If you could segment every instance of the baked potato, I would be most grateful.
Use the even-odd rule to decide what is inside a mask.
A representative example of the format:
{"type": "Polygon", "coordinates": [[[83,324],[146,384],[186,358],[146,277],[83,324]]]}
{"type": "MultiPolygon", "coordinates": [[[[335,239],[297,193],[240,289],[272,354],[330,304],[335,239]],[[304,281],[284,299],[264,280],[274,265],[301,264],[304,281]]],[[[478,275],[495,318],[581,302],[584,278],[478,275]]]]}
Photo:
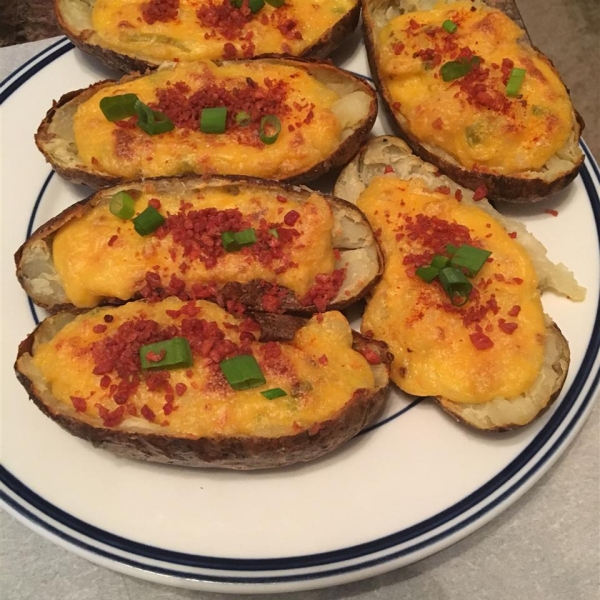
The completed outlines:
{"type": "Polygon", "coordinates": [[[568,92],[551,62],[530,44],[526,33],[505,14],[478,1],[454,0],[434,5],[427,0],[362,0],[364,33],[370,68],[386,109],[401,136],[418,156],[435,165],[455,181],[489,198],[518,202],[535,201],[564,188],[575,178],[584,159],[578,144],[584,123],[572,106],[568,92]]]}
{"type": "Polygon", "coordinates": [[[16,374],[39,409],[70,433],[125,457],[193,467],[221,467],[241,470],[277,467],[318,458],[354,436],[376,415],[384,403],[388,380],[389,357],[385,344],[369,340],[352,331],[341,312],[322,313],[308,320],[286,315],[266,315],[257,319],[235,317],[207,301],[185,302],[173,297],[158,303],[133,302],[122,306],[98,308],[84,314],[60,313],[47,319],[19,346],[16,374]]]}
{"type": "Polygon", "coordinates": [[[362,79],[328,64],[290,59],[258,59],[253,61],[231,61],[170,64],[145,76],[127,76],[119,81],[104,81],[65,95],[51,108],[36,134],[37,146],[59,174],[70,181],[101,187],[139,178],[193,174],[222,174],[245,175],[298,183],[315,179],[333,167],[344,164],[354,155],[376,120],[377,104],[374,90],[362,79]]]}
{"type": "Polygon", "coordinates": [[[305,313],[343,308],[364,295],[380,276],[383,264],[378,245],[364,215],[352,204],[302,187],[244,178],[205,178],[189,177],[134,182],[102,190],[67,209],[37,230],[16,253],[17,277],[35,303],[51,311],[93,307],[143,297],[154,300],[170,295],[186,299],[212,298],[229,307],[240,306],[260,311],[305,313]],[[136,223],[150,205],[164,221],[154,232],[142,236],[136,229],[136,223]],[[241,231],[250,236],[242,246],[234,239],[241,231]]]}
{"type": "Polygon", "coordinates": [[[158,0],[127,2],[116,0],[55,0],[55,13],[60,27],[78,48],[91,54],[109,66],[126,72],[158,67],[164,61],[186,61],[249,58],[270,54],[290,55],[300,57],[324,58],[336,49],[357,26],[360,9],[359,0],[312,0],[309,12],[300,0],[288,0],[279,7],[267,4],[256,12],[251,11],[246,0],[238,7],[229,0],[158,0]]]}
{"type": "Polygon", "coordinates": [[[386,136],[370,140],[341,174],[334,191],[337,196],[356,203],[367,216],[379,240],[385,259],[384,273],[368,302],[361,326],[362,333],[386,341],[394,357],[390,378],[404,391],[413,395],[434,397],[440,406],[459,420],[480,430],[504,431],[526,425],[548,408],[562,388],[569,365],[569,345],[557,326],[544,314],[539,294],[550,288],[575,300],[582,300],[586,295],[565,265],[555,265],[547,258],[545,248],[519,223],[501,216],[487,201],[440,175],[436,168],[414,156],[402,140],[386,136]]]}

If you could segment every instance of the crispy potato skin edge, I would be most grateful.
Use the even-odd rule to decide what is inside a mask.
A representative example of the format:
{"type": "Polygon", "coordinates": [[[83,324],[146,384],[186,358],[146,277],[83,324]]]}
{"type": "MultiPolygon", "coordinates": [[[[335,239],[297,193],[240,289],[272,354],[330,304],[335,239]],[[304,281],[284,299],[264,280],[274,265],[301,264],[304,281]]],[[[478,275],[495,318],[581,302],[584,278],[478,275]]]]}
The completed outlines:
{"type": "MultiPolygon", "coordinates": [[[[528,203],[538,201],[565,188],[575,179],[584,161],[584,155],[580,157],[579,161],[573,164],[572,168],[552,181],[545,181],[539,178],[522,178],[503,175],[495,175],[467,170],[457,163],[447,161],[424,147],[419,140],[403,127],[397,119],[391,106],[393,101],[380,79],[376,57],[376,45],[373,36],[374,29],[370,6],[372,0],[361,0],[363,11],[363,32],[369,65],[372,76],[380,95],[385,110],[398,135],[407,143],[415,154],[424,160],[436,166],[454,181],[463,186],[475,190],[483,183],[488,191],[486,197],[491,200],[499,200],[520,203],[528,203]]],[[[580,114],[573,108],[575,114],[578,138],[580,140],[585,124],[580,114]]],[[[552,67],[556,71],[552,61],[547,59],[552,67]]],[[[536,47],[532,46],[534,50],[542,54],[536,47]]]]}
{"type": "MultiPolygon", "coordinates": [[[[24,288],[21,266],[22,256],[25,248],[29,243],[48,238],[54,235],[57,230],[68,222],[81,216],[101,199],[104,192],[100,191],[92,194],[86,198],[70,206],[38,228],[15,253],[16,277],[24,288]]],[[[254,280],[246,284],[231,282],[219,288],[225,300],[240,300],[249,310],[262,311],[262,299],[264,292],[262,280],[254,280]]],[[[313,190],[295,185],[242,176],[215,177],[183,176],[177,181],[196,180],[200,183],[215,180],[225,185],[236,184],[258,185],[267,189],[292,193],[300,193],[313,194],[313,190]]],[[[342,310],[369,294],[380,279],[384,268],[383,254],[376,238],[373,238],[377,253],[378,269],[375,277],[363,287],[357,295],[329,305],[326,310],[342,310]]],[[[287,313],[306,315],[319,312],[315,305],[302,306],[291,290],[282,303],[282,309],[287,313]]],[[[360,215],[363,222],[368,226],[368,220],[360,209],[348,201],[326,194],[321,194],[328,203],[342,207],[360,215]]],[[[77,310],[75,306],[67,303],[50,305],[36,301],[36,304],[54,314],[66,310],[72,311],[77,310]]],[[[139,295],[126,301],[116,298],[104,298],[99,306],[111,305],[116,306],[121,305],[128,301],[140,299],[139,295]]],[[[170,178],[158,178],[131,182],[132,187],[145,185],[153,182],[166,181],[170,178]]]]}
{"type": "MultiPolygon", "coordinates": [[[[49,128],[58,110],[70,101],[77,99],[85,101],[103,87],[136,79],[146,74],[130,73],[119,80],[106,80],[95,83],[86,88],[66,93],[48,110],[35,135],[36,145],[47,161],[62,178],[75,183],[83,184],[95,189],[111,186],[128,180],[84,168],[69,168],[58,163],[45,146],[52,138],[49,128]]],[[[376,121],[378,109],[376,94],[372,87],[360,78],[348,72],[344,72],[348,79],[353,81],[357,88],[371,96],[370,112],[364,122],[349,135],[328,158],[302,173],[280,180],[286,183],[299,184],[309,182],[327,173],[330,169],[344,165],[355,156],[364,140],[376,121]]],[[[288,59],[276,58],[271,60],[281,61],[309,71],[314,68],[337,71],[341,70],[332,65],[309,59],[288,59]]],[[[197,176],[203,175],[197,172],[197,176]]]]}
{"type": "MultiPolygon", "coordinates": [[[[73,31],[60,9],[61,0],[54,0],[54,10],[59,27],[77,48],[91,55],[109,67],[128,73],[132,71],[144,72],[144,71],[157,68],[161,62],[154,63],[145,61],[125,54],[121,54],[96,44],[91,44],[87,42],[83,31],[78,34],[73,31]]],[[[317,41],[302,52],[297,58],[325,58],[338,48],[357,27],[360,14],[360,2],[350,10],[331,28],[324,33],[317,41]]],[[[284,54],[277,55],[271,54],[263,54],[253,57],[253,59],[271,56],[294,57],[284,54]]]]}
{"type": "MultiPolygon", "coordinates": [[[[42,402],[32,381],[19,371],[15,362],[15,374],[36,406],[47,416],[71,434],[90,442],[96,447],[105,449],[123,457],[191,467],[215,467],[242,470],[249,470],[281,467],[316,459],[333,450],[357,434],[376,416],[383,406],[387,397],[389,384],[372,394],[366,389],[359,389],[334,418],[325,421],[297,434],[275,438],[218,436],[193,439],[172,437],[167,435],[134,433],[103,427],[94,427],[73,417],[56,413],[42,402]]],[[[271,321],[272,331],[266,333],[265,339],[288,339],[304,321],[300,318],[283,316],[283,320],[271,321]]],[[[367,346],[377,352],[388,371],[392,358],[384,343],[370,340],[353,331],[353,349],[358,350],[367,346]]],[[[20,344],[17,359],[25,353],[31,353],[37,328],[20,344]]]]}

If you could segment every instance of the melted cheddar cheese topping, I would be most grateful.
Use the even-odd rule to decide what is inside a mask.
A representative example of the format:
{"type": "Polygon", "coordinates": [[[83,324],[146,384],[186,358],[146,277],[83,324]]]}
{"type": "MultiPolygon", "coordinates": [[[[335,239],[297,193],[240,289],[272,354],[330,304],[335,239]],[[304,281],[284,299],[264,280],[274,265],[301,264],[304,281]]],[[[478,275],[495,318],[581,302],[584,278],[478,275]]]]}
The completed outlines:
{"type": "Polygon", "coordinates": [[[380,230],[379,238],[386,261],[383,277],[367,307],[361,328],[388,343],[393,354],[392,379],[403,391],[419,396],[441,396],[460,403],[482,403],[497,397],[513,398],[528,390],[538,376],[543,362],[545,326],[536,273],[528,255],[500,224],[478,207],[467,205],[444,193],[428,191],[421,179],[405,181],[386,175],[375,178],[360,197],[358,205],[366,214],[374,230],[380,230]],[[416,268],[428,265],[434,254],[445,254],[446,244],[459,246],[465,243],[491,251],[491,257],[472,281],[473,289],[466,304],[460,307],[453,306],[438,281],[428,284],[414,273],[416,268]]]}
{"type": "MultiPolygon", "coordinates": [[[[242,174],[274,179],[283,179],[305,172],[331,155],[339,145],[342,126],[332,109],[341,96],[301,68],[265,62],[217,65],[209,61],[166,68],[136,80],[105,87],[79,106],[74,118],[74,136],[80,160],[93,170],[128,179],[144,177],[181,175],[186,173],[209,174],[242,174]],[[281,130],[275,143],[267,144],[260,141],[257,120],[247,127],[230,125],[224,134],[203,133],[199,129],[198,97],[211,91],[213,99],[223,89],[231,100],[247,94],[252,98],[258,88],[265,102],[274,97],[275,88],[282,96],[273,109],[281,124],[281,130]],[[108,121],[100,109],[101,98],[132,93],[143,102],[173,118],[174,122],[186,119],[191,126],[177,126],[170,132],[152,135],[129,123],[108,121]],[[187,109],[196,115],[190,120],[187,109]],[[187,103],[186,112],[182,111],[182,103],[187,103]]],[[[217,99],[210,100],[209,107],[224,106],[217,99]]]]}
{"type": "Polygon", "coordinates": [[[575,116],[567,91],[548,60],[536,53],[531,47],[517,42],[526,35],[516,24],[500,11],[484,7],[473,9],[471,3],[460,1],[449,5],[441,4],[429,11],[407,13],[390,21],[380,32],[380,56],[383,82],[392,100],[392,109],[420,142],[438,147],[465,167],[495,174],[517,174],[542,168],[548,160],[565,146],[573,129],[575,116]],[[467,62],[480,60],[469,73],[452,81],[443,81],[441,68],[450,61],[467,62]],[[517,97],[509,97],[505,91],[512,67],[526,69],[525,77],[517,97]],[[455,33],[450,33],[441,26],[448,19],[457,25],[455,33]]]}
{"type": "Polygon", "coordinates": [[[177,59],[183,61],[226,58],[246,58],[269,53],[299,56],[324,36],[345,15],[356,6],[358,0],[312,0],[309,7],[301,0],[287,0],[280,9],[267,4],[255,14],[235,8],[229,0],[180,0],[173,3],[162,0],[134,0],[126,3],[121,0],[96,0],[92,13],[93,28],[105,46],[117,52],[156,62],[177,59]],[[161,4],[175,5],[169,12],[161,8],[161,4]]]}
{"type": "MultiPolygon", "coordinates": [[[[78,410],[81,419],[92,424],[192,438],[215,435],[276,437],[296,433],[335,416],[359,389],[374,390],[374,374],[363,356],[352,349],[352,335],[347,320],[338,312],[330,312],[314,318],[298,331],[291,342],[279,343],[247,342],[242,353],[254,355],[266,379],[266,384],[243,391],[234,391],[223,377],[217,363],[193,349],[193,367],[167,370],[168,378],[158,385],[156,372],[136,370],[133,366],[128,379],[138,379],[139,383],[128,391],[128,397],[120,399],[115,389],[123,380],[115,370],[95,375],[98,363],[98,343],[119,335],[119,329],[128,324],[152,321],[160,328],[180,327],[185,320],[198,322],[204,320],[217,326],[224,340],[233,345],[239,345],[244,323],[209,302],[195,302],[193,316],[176,316],[185,304],[172,297],[160,303],[150,304],[135,302],[116,308],[97,309],[77,317],[58,332],[51,341],[38,345],[32,361],[48,383],[50,391],[66,412],[78,410]],[[281,387],[288,395],[272,400],[263,397],[261,391],[281,387]],[[106,314],[113,318],[108,323],[106,314]]],[[[133,357],[139,352],[140,342],[134,338],[130,343],[133,357]]],[[[194,349],[197,341],[191,337],[190,342],[194,349]]],[[[125,357],[117,368],[128,362],[125,357]]],[[[129,351],[119,350],[127,358],[129,351]]]]}
{"type": "Polygon", "coordinates": [[[282,196],[273,191],[241,186],[208,187],[185,194],[179,192],[157,193],[151,184],[135,199],[135,215],[139,214],[151,203],[159,202],[159,212],[168,219],[165,227],[154,234],[142,236],[136,232],[132,221],[119,219],[110,212],[110,196],[80,216],[66,223],[54,237],[52,251],[54,264],[67,296],[74,305],[80,307],[94,307],[105,297],[115,297],[124,300],[132,298],[146,283],[146,274],[150,272],[160,277],[165,286],[173,275],[184,281],[189,293],[195,284],[223,284],[229,282],[245,283],[259,279],[289,288],[300,298],[310,289],[318,273],[332,273],[335,263],[332,242],[333,217],[331,208],[322,196],[314,193],[305,201],[294,200],[294,195],[282,196]],[[220,234],[231,230],[232,224],[237,224],[237,231],[253,227],[260,242],[237,251],[226,252],[222,245],[220,234]],[[281,248],[282,252],[270,253],[271,247],[281,248]],[[178,243],[173,234],[186,238],[178,243]],[[278,229],[282,232],[275,237],[272,233],[278,229]]]}

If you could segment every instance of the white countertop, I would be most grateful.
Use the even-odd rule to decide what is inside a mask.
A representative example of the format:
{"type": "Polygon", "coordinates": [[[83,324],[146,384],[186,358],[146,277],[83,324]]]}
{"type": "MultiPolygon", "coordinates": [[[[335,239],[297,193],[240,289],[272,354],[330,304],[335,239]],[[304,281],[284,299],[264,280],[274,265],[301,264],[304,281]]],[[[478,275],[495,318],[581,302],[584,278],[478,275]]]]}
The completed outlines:
{"type": "MultiPolygon", "coordinates": [[[[600,407],[597,402],[589,419],[571,446],[545,476],[523,497],[490,523],[455,545],[416,564],[364,581],[328,589],[285,595],[291,600],[358,600],[375,599],[488,600],[592,600],[600,597],[600,407]]],[[[232,597],[219,594],[185,591],[144,582],[95,566],[40,537],[4,513],[0,511],[0,599],[5,600],[80,600],[95,599],[118,600],[174,600],[178,599],[213,600],[232,597]]],[[[51,40],[0,49],[0,79],[48,45],[51,40]]]]}

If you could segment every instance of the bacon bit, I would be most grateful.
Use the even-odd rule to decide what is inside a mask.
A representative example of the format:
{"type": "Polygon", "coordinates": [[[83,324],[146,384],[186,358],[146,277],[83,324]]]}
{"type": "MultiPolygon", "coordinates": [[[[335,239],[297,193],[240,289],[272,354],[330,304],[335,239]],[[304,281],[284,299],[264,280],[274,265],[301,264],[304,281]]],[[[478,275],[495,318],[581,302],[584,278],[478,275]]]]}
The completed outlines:
{"type": "Polygon", "coordinates": [[[112,315],[108,314],[104,316],[103,319],[105,322],[110,323],[114,321],[114,317],[112,315]]]}
{"type": "Polygon", "coordinates": [[[108,389],[111,383],[111,379],[109,375],[103,375],[101,378],[100,383],[100,387],[103,389],[108,389]]]}
{"type": "Polygon", "coordinates": [[[165,358],[166,354],[166,350],[162,349],[160,352],[148,351],[145,356],[146,360],[153,363],[157,363],[161,361],[165,358]]]}
{"type": "Polygon", "coordinates": [[[394,173],[394,170],[392,166],[390,165],[386,165],[384,169],[384,174],[394,173]]]}
{"type": "Polygon", "coordinates": [[[149,200],[148,205],[158,210],[161,208],[161,204],[160,200],[156,198],[153,198],[149,200]]]}
{"type": "Polygon", "coordinates": [[[508,311],[508,315],[512,317],[516,317],[519,315],[521,308],[519,305],[515,305],[508,311]]]}
{"type": "Polygon", "coordinates": [[[520,285],[523,283],[523,279],[518,277],[513,277],[512,280],[515,284],[520,285]]]}
{"type": "Polygon", "coordinates": [[[300,217],[300,214],[295,210],[290,210],[284,217],[284,223],[289,226],[294,226],[297,221],[300,217]]]}
{"type": "Polygon", "coordinates": [[[166,22],[177,18],[179,6],[179,0],[150,0],[150,1],[142,4],[141,6],[142,16],[145,22],[151,25],[157,21],[166,22]]]}
{"type": "Polygon", "coordinates": [[[434,192],[440,193],[448,195],[451,193],[451,190],[449,186],[438,186],[438,187],[434,189],[434,192]]]}
{"type": "Polygon", "coordinates": [[[369,364],[373,365],[377,365],[381,363],[381,359],[379,355],[375,351],[370,348],[363,348],[360,352],[365,359],[366,359],[369,364]]]}
{"type": "Polygon", "coordinates": [[[478,186],[474,192],[473,196],[473,200],[475,201],[479,201],[486,197],[488,193],[488,190],[485,184],[482,184],[478,186]]]}
{"type": "Polygon", "coordinates": [[[439,117],[433,121],[432,125],[434,129],[441,130],[443,127],[443,120],[439,117]]]}
{"type": "Polygon", "coordinates": [[[115,244],[114,243],[118,240],[118,235],[114,234],[116,235],[112,235],[108,242],[108,246],[111,247],[115,244]]]}
{"type": "Polygon", "coordinates": [[[324,354],[318,358],[318,362],[322,365],[327,365],[328,363],[328,359],[326,355],[324,354]]]}
{"type": "Polygon", "coordinates": [[[156,416],[154,412],[150,408],[147,404],[144,404],[141,409],[140,412],[143,417],[147,420],[151,422],[153,422],[154,421],[156,416]]]}
{"type": "Polygon", "coordinates": [[[335,269],[331,274],[318,274],[315,278],[315,282],[304,297],[300,299],[300,305],[305,306],[314,305],[320,313],[326,310],[329,303],[338,293],[346,277],[346,268],[335,269]]]}
{"type": "Polygon", "coordinates": [[[287,203],[287,198],[283,196],[278,194],[276,197],[277,201],[281,203],[287,203]]]}
{"type": "Polygon", "coordinates": [[[462,200],[463,196],[462,192],[460,189],[456,189],[455,193],[454,195],[456,200],[459,202],[462,200]]]}
{"type": "Polygon", "coordinates": [[[285,289],[279,286],[272,285],[263,295],[262,300],[262,307],[265,312],[276,313],[281,311],[282,303],[288,293],[285,289]]]}
{"type": "Polygon", "coordinates": [[[498,319],[498,326],[504,333],[508,333],[508,335],[512,335],[515,330],[519,325],[516,323],[510,323],[505,320],[507,319],[498,319]]]}
{"type": "Polygon", "coordinates": [[[334,247],[333,252],[334,256],[337,261],[341,260],[341,253],[339,249],[335,248],[334,247]]]}
{"type": "Polygon", "coordinates": [[[99,404],[95,404],[96,407],[105,427],[115,427],[119,425],[122,421],[125,413],[125,406],[119,406],[111,412],[106,408],[99,404]]]}
{"type": "Polygon", "coordinates": [[[399,55],[404,51],[405,47],[404,43],[400,42],[393,42],[391,46],[392,50],[395,55],[399,55]]]}
{"type": "Polygon", "coordinates": [[[93,328],[93,332],[99,334],[103,333],[106,331],[107,327],[106,325],[100,324],[96,324],[93,328]]]}
{"type": "Polygon", "coordinates": [[[421,26],[417,21],[411,18],[409,22],[409,29],[414,31],[415,30],[419,29],[421,26]]]}
{"type": "Polygon", "coordinates": [[[557,210],[551,209],[546,209],[544,212],[552,216],[557,217],[559,213],[558,212],[557,210]]]}
{"type": "Polygon", "coordinates": [[[479,350],[485,350],[490,348],[494,346],[493,341],[486,335],[482,332],[478,332],[480,331],[470,334],[470,340],[475,347],[479,350]]]}
{"type": "Polygon", "coordinates": [[[81,397],[75,396],[70,396],[71,401],[74,407],[77,412],[86,412],[87,408],[87,403],[85,399],[81,397]]]}
{"type": "Polygon", "coordinates": [[[517,232],[510,232],[509,231],[508,236],[513,239],[517,238],[517,232]]]}
{"type": "Polygon", "coordinates": [[[163,412],[165,416],[167,416],[173,412],[174,408],[174,406],[172,402],[166,402],[163,406],[163,412]]]}
{"type": "Polygon", "coordinates": [[[362,335],[368,338],[373,338],[374,336],[374,332],[371,330],[366,330],[362,335]]]}

